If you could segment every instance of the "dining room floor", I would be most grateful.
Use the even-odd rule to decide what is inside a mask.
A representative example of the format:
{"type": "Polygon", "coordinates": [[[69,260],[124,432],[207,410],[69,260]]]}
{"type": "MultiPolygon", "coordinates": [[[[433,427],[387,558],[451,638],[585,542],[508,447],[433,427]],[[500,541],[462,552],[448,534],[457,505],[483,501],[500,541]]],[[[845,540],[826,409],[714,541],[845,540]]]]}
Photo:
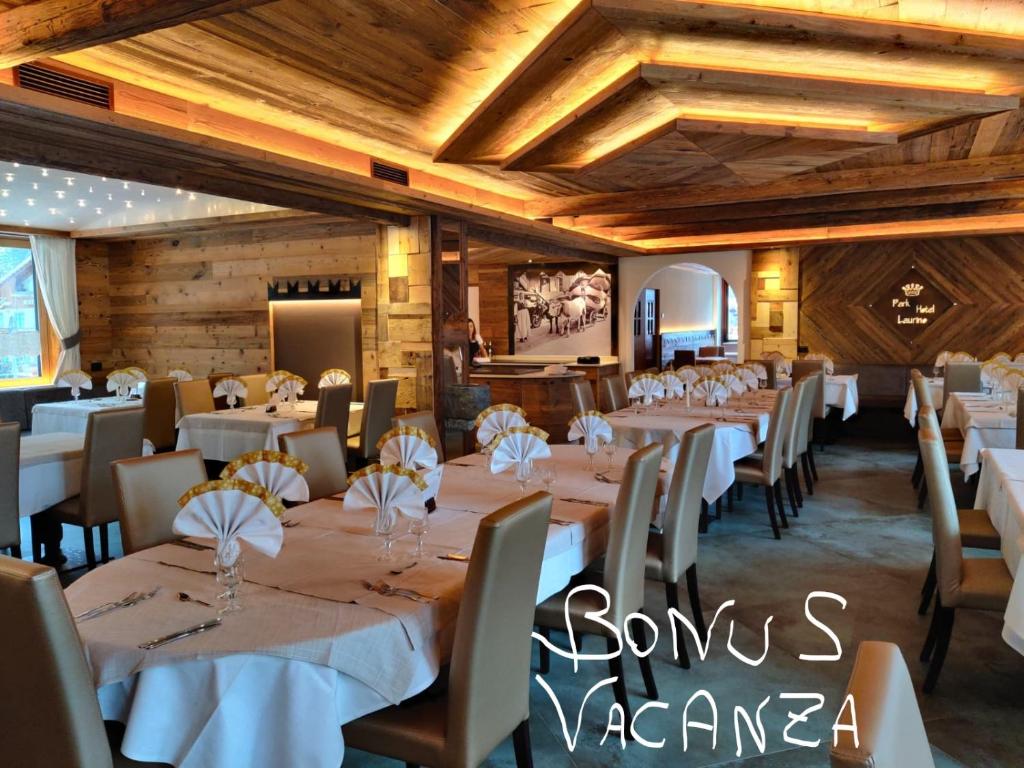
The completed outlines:
{"type": "MultiPolygon", "coordinates": [[[[652,658],[662,707],[643,712],[637,729],[648,742],[665,741],[659,750],[631,741],[623,750],[614,733],[602,744],[613,698],[609,688],[597,689],[586,702],[575,748],[570,752],[553,700],[535,680],[531,686],[531,733],[536,766],[753,766],[766,768],[828,766],[828,744],[859,641],[884,640],[899,644],[918,690],[926,669],[917,659],[931,617],[917,616],[920,588],[931,553],[930,519],[916,508],[916,495],[908,481],[915,457],[909,445],[849,436],[816,455],[821,481],[780,542],[772,539],[761,491],[753,488],[700,539],[699,570],[705,616],[710,620],[719,605],[733,599],[714,626],[707,658],[700,662],[690,640],[691,670],[675,665],[662,585],[647,582],[645,611],[659,624],[659,639],[652,658]],[[682,725],[686,702],[701,689],[714,698],[718,716],[717,743],[708,731],[690,727],[685,752],[682,725]],[[812,613],[833,630],[843,648],[840,661],[800,661],[799,655],[834,653],[834,643],[805,617],[805,600],[812,591],[834,592],[847,600],[845,609],[832,599],[815,599],[812,613]],[[822,742],[816,749],[793,746],[782,738],[790,710],[797,713],[815,703],[810,700],[780,700],[783,693],[823,694],[825,706],[789,731],[790,738],[822,742]],[[741,715],[736,729],[734,707],[743,707],[751,717],[768,696],[760,715],[767,738],[762,755],[741,715]],[[756,661],[764,651],[765,624],[768,619],[769,651],[758,667],[739,660],[728,650],[730,631],[734,650],[756,661]],[[743,739],[738,757],[736,730],[743,739]]],[[[1024,746],[1024,659],[1001,641],[1001,615],[964,611],[958,617],[951,647],[937,690],[920,701],[937,765],[978,768],[1019,765],[1024,746]]],[[[570,660],[553,657],[551,673],[543,677],[562,707],[570,738],[574,736],[579,708],[590,688],[609,677],[606,661],[581,661],[575,674],[570,660]]],[[[637,662],[627,653],[625,670],[634,714],[646,701],[637,662]]],[[[84,562],[80,529],[65,528],[64,550],[72,570],[84,562]]],[[[349,749],[344,765],[361,768],[398,764],[349,749]]],[[[515,764],[510,740],[495,751],[486,765],[504,768],[515,764]]],[[[954,479],[960,507],[970,506],[974,491],[956,470],[954,479]]],[[[690,722],[710,720],[707,698],[698,698],[689,708],[690,722]]],[[[584,652],[603,652],[603,641],[589,637],[584,652]]],[[[120,555],[120,540],[112,525],[112,554],[120,555]]],[[[565,647],[567,637],[555,632],[554,641],[565,647]]],[[[78,568],[65,574],[67,582],[84,571],[78,568]]]]}

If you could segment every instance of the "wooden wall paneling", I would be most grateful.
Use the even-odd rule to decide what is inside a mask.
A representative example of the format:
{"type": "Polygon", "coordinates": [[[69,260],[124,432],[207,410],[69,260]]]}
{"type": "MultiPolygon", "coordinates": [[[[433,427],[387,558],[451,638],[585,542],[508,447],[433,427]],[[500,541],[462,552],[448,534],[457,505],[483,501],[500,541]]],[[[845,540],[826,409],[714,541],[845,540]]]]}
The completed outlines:
{"type": "Polygon", "coordinates": [[[479,286],[480,300],[480,316],[475,318],[483,338],[492,344],[494,355],[510,355],[508,340],[510,318],[508,302],[508,269],[506,265],[498,266],[482,266],[471,265],[470,276],[470,284],[479,286]]]}
{"type": "Polygon", "coordinates": [[[102,361],[109,360],[112,350],[112,330],[111,323],[108,248],[106,244],[78,242],[76,246],[76,273],[79,307],[79,318],[82,337],[81,350],[82,367],[87,371],[92,360],[102,361]]]}

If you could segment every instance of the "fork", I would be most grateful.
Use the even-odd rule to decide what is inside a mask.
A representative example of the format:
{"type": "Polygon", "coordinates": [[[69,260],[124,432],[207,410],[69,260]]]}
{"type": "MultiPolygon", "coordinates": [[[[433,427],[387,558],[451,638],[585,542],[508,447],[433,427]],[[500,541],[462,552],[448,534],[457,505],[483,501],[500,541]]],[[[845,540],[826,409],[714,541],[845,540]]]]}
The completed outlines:
{"type": "Polygon", "coordinates": [[[75,617],[79,621],[83,621],[101,616],[123,607],[130,607],[147,600],[153,597],[162,588],[158,586],[146,593],[133,592],[132,594],[121,600],[99,606],[75,617]]]}
{"type": "Polygon", "coordinates": [[[381,582],[375,584],[365,580],[362,583],[364,587],[374,592],[383,596],[395,596],[404,597],[422,603],[429,603],[434,600],[413,590],[409,589],[400,588],[381,582]]]}

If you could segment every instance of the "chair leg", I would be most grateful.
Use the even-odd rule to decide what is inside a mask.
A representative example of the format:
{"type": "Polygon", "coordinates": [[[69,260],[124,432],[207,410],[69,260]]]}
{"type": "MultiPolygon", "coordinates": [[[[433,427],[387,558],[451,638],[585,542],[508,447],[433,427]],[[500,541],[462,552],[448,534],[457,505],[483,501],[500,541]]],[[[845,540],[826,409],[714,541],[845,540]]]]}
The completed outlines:
{"type": "Polygon", "coordinates": [[[773,533],[775,539],[780,539],[781,537],[774,507],[772,489],[766,486],[765,491],[766,505],[773,533]]]}
{"type": "Polygon", "coordinates": [[[797,500],[792,478],[795,465],[784,470],[784,479],[786,491],[789,500],[792,513],[794,517],[799,517],[799,509],[800,505],[797,500]]]}
{"type": "Polygon", "coordinates": [[[722,501],[720,496],[715,502],[715,511],[714,520],[720,520],[722,516],[722,501]]]}
{"type": "MultiPolygon", "coordinates": [[[[651,700],[658,700],[658,691],[651,663],[651,655],[649,654],[638,658],[640,668],[645,687],[647,698],[651,700]]],[[[632,628],[640,647],[646,649],[648,646],[646,635],[646,625],[641,619],[634,619],[632,628]]]]}
{"type": "Polygon", "coordinates": [[[923,459],[919,449],[918,451],[915,466],[911,478],[912,486],[916,489],[923,476],[924,469],[923,466],[923,459]]]}
{"type": "Polygon", "coordinates": [[[803,497],[799,479],[799,467],[795,463],[791,470],[790,481],[792,484],[792,488],[795,495],[798,509],[803,507],[803,497]]]}
{"type": "MultiPolygon", "coordinates": [[[[690,662],[686,645],[685,636],[680,628],[677,636],[675,648],[676,652],[677,662],[683,669],[690,669],[690,662]]],[[[678,585],[674,583],[665,583],[666,601],[667,607],[671,609],[679,610],[678,585]]]]}
{"type": "Polygon", "coordinates": [[[39,515],[35,515],[30,518],[31,542],[32,561],[39,563],[42,559],[42,553],[43,535],[41,523],[42,519],[39,515]]]}
{"type": "Polygon", "coordinates": [[[919,489],[917,507],[920,511],[923,509],[928,494],[927,487],[927,479],[923,477],[919,489]]]}
{"type": "Polygon", "coordinates": [[[733,486],[730,486],[727,491],[727,510],[730,515],[734,512],[734,493],[733,486]]]}
{"type": "Polygon", "coordinates": [[[803,470],[804,481],[807,489],[807,496],[813,496],[814,492],[811,472],[807,452],[801,455],[801,462],[803,470]]]}
{"type": "Polygon", "coordinates": [[[702,643],[707,643],[707,629],[703,615],[700,598],[696,563],[693,563],[686,571],[687,586],[691,609],[698,635],[702,643]]]}
{"type": "Polygon", "coordinates": [[[932,693],[935,687],[947,653],[953,629],[955,616],[955,609],[942,606],[940,598],[936,603],[935,614],[938,619],[933,657],[930,664],[923,688],[924,693],[928,694],[932,693]]]}
{"type": "MultiPolygon", "coordinates": [[[[815,482],[818,482],[819,480],[814,457],[813,445],[809,443],[808,448],[807,455],[812,477],[815,482]]],[[[822,450],[824,450],[824,446],[822,446],[822,450]]]]}
{"type": "MultiPolygon", "coordinates": [[[[539,649],[540,671],[541,674],[548,674],[550,671],[550,650],[543,644],[541,644],[539,649]]],[[[539,630],[540,635],[547,640],[550,640],[550,629],[546,627],[540,627],[539,630]]]]}
{"type": "Polygon", "coordinates": [[[702,498],[701,501],[701,514],[700,512],[698,531],[700,533],[706,533],[708,530],[709,522],[708,505],[707,501],[702,498]]]}
{"type": "Polygon", "coordinates": [[[520,723],[513,732],[513,741],[516,763],[517,768],[533,768],[532,752],[529,727],[529,718],[520,723]]]}
{"type": "Polygon", "coordinates": [[[91,570],[95,568],[97,564],[93,534],[93,530],[91,526],[84,526],[83,528],[85,551],[87,561],[88,569],[91,570]]]}
{"type": "Polygon", "coordinates": [[[17,559],[22,559],[21,549],[20,545],[12,545],[10,548],[11,556],[17,559]]]}
{"type": "Polygon", "coordinates": [[[632,720],[624,674],[624,666],[622,660],[622,653],[617,653],[618,649],[615,640],[607,637],[607,654],[616,654],[609,659],[610,674],[617,680],[613,685],[615,698],[622,708],[624,715],[624,724],[627,739],[632,739],[628,729],[632,720]]]}
{"type": "Polygon", "coordinates": [[[109,562],[109,523],[100,524],[99,530],[100,536],[100,544],[101,562],[105,564],[109,562]]]}
{"type": "Polygon", "coordinates": [[[782,494],[781,479],[775,481],[772,489],[779,514],[781,519],[782,528],[789,528],[788,519],[786,513],[782,494]]]}
{"type": "Polygon", "coordinates": [[[919,616],[926,614],[934,596],[937,580],[937,575],[935,554],[933,550],[933,555],[931,561],[921,592],[922,597],[918,611],[919,616]]]}
{"type": "Polygon", "coordinates": [[[735,483],[736,488],[737,500],[742,502],[743,496],[743,484],[739,482],[735,483]]]}

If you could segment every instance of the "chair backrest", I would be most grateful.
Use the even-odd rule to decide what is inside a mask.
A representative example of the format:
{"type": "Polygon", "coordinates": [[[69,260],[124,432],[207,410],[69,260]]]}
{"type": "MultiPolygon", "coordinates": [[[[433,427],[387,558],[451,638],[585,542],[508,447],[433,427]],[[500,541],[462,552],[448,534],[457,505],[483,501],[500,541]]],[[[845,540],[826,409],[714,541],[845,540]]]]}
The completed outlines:
{"type": "Polygon", "coordinates": [[[825,418],[827,414],[825,399],[826,361],[822,360],[794,360],[792,364],[792,382],[794,386],[804,377],[820,373],[820,378],[815,389],[815,396],[813,401],[812,412],[815,418],[825,418]]]}
{"type": "Polygon", "coordinates": [[[574,411],[576,415],[589,411],[596,410],[596,405],[594,397],[593,389],[589,381],[585,379],[572,381],[570,387],[574,411]]]}
{"type": "Polygon", "coordinates": [[[80,515],[84,527],[117,520],[118,510],[110,466],[113,461],[141,456],[142,450],[144,415],[142,408],[118,408],[91,412],[88,417],[84,446],[80,495],[80,515]]]}
{"type": "Polygon", "coordinates": [[[504,507],[483,519],[477,530],[458,614],[449,677],[447,765],[477,766],[483,763],[492,750],[529,716],[531,632],[552,503],[552,496],[539,492],[504,507]]]}
{"type": "Polygon", "coordinates": [[[76,629],[55,571],[51,568],[0,556],[0,602],[12,620],[6,622],[3,634],[4,672],[0,677],[0,720],[4,725],[4,751],[15,764],[28,768],[59,766],[66,768],[111,768],[112,759],[92,678],[76,629]]]}
{"type": "Polygon", "coordinates": [[[611,608],[607,619],[620,627],[629,613],[642,609],[644,602],[643,597],[647,535],[651,520],[659,470],[663,451],[661,444],[651,444],[633,453],[628,459],[616,502],[615,511],[610,520],[603,583],[611,598],[611,608]]]}
{"type": "Polygon", "coordinates": [[[144,437],[149,440],[157,451],[173,449],[175,447],[176,399],[174,386],[176,379],[169,377],[148,379],[143,394],[144,426],[144,437]]]}
{"type": "Polygon", "coordinates": [[[0,494],[0,549],[13,546],[20,546],[19,491],[20,435],[20,424],[16,422],[2,422],[0,426],[0,486],[3,490],[0,494]]]}
{"type": "Polygon", "coordinates": [[[216,410],[209,381],[204,378],[190,381],[174,381],[174,387],[179,417],[197,413],[208,413],[216,410]]]}
{"type": "Polygon", "coordinates": [[[667,496],[663,519],[663,565],[666,581],[677,582],[682,575],[697,560],[698,532],[704,486],[716,429],[713,424],[705,424],[687,431],[683,434],[667,496]]]}
{"type": "Polygon", "coordinates": [[[769,360],[765,362],[766,374],[766,388],[773,390],[777,388],[777,373],[778,373],[775,360],[769,360]]]}
{"type": "Polygon", "coordinates": [[[918,409],[928,406],[934,407],[930,388],[927,381],[918,369],[911,369],[911,380],[918,406],[918,409]]]}
{"type": "Polygon", "coordinates": [[[327,497],[347,489],[347,473],[345,463],[345,456],[336,429],[331,426],[283,434],[279,438],[279,448],[283,452],[301,459],[309,466],[304,477],[309,487],[310,500],[327,497]]]}
{"type": "Polygon", "coordinates": [[[419,428],[435,440],[439,462],[444,462],[444,444],[438,429],[433,411],[426,410],[394,416],[392,420],[393,427],[402,427],[406,426],[419,428]]]}
{"type": "Polygon", "coordinates": [[[783,448],[786,435],[787,418],[793,393],[791,388],[778,391],[769,422],[768,430],[763,449],[762,470],[766,480],[773,483],[780,478],[783,464],[783,448]]]}
{"type": "Polygon", "coordinates": [[[606,377],[602,379],[602,385],[604,388],[605,400],[605,404],[608,411],[615,411],[628,407],[628,391],[626,386],[624,377],[620,374],[614,374],[606,377]]]}
{"type": "Polygon", "coordinates": [[[1016,421],[1016,430],[1015,445],[1016,449],[1020,450],[1024,449],[1024,388],[1017,390],[1016,421]]]}
{"type": "Polygon", "coordinates": [[[114,461],[111,466],[117,502],[123,547],[125,555],[180,538],[172,530],[173,522],[179,510],[177,500],[192,487],[206,481],[207,475],[200,451],[194,449],[114,461]]]}
{"type": "Polygon", "coordinates": [[[350,382],[342,385],[324,386],[319,389],[316,414],[314,424],[315,428],[328,427],[334,427],[337,431],[343,450],[346,448],[349,432],[351,405],[353,387],[350,382]]]}
{"type": "Polygon", "coordinates": [[[369,382],[362,416],[358,452],[361,457],[369,461],[377,458],[379,454],[376,445],[380,437],[389,429],[394,412],[397,395],[398,379],[380,379],[369,382]]]}
{"type": "MultiPolygon", "coordinates": [[[[213,372],[208,375],[207,379],[209,387],[212,391],[220,380],[226,378],[235,376],[234,372],[213,372]]],[[[226,395],[214,398],[214,406],[216,410],[223,410],[228,408],[226,395]]]]}
{"type": "Polygon", "coordinates": [[[259,405],[266,405],[269,401],[269,394],[266,389],[268,378],[267,373],[258,373],[245,375],[238,377],[243,383],[246,389],[247,394],[244,400],[246,406],[259,405]]]}
{"type": "Polygon", "coordinates": [[[798,457],[808,451],[813,429],[814,414],[813,409],[816,399],[811,395],[817,388],[817,382],[812,383],[808,380],[821,378],[821,374],[814,374],[813,377],[806,377],[807,382],[806,386],[807,391],[803,399],[800,403],[796,415],[797,440],[796,447],[796,456],[798,457]]]}
{"type": "Polygon", "coordinates": [[[959,603],[963,555],[958,513],[951,482],[948,461],[934,408],[926,407],[919,411],[920,426],[918,436],[928,490],[929,502],[932,518],[938,594],[943,606],[954,607],[959,603]]]}
{"type": "Polygon", "coordinates": [[[981,392],[981,364],[974,362],[950,362],[945,365],[944,370],[942,404],[944,408],[950,394],[954,392],[981,392]]]}
{"type": "Polygon", "coordinates": [[[724,346],[713,345],[711,346],[699,346],[697,357],[719,357],[724,356],[724,346]]]}
{"type": "MultiPolygon", "coordinates": [[[[859,744],[855,746],[853,734],[848,731],[838,731],[836,744],[830,749],[831,768],[934,768],[934,762],[912,682],[905,662],[898,646],[888,642],[864,641],[859,646],[846,693],[852,696],[855,702],[859,744]]],[[[843,714],[843,724],[849,724],[852,720],[848,711],[843,714]]]]}
{"type": "Polygon", "coordinates": [[[689,365],[691,366],[696,364],[696,353],[692,350],[686,350],[678,349],[673,351],[673,361],[675,368],[689,365]]]}
{"type": "Polygon", "coordinates": [[[785,417],[782,466],[787,469],[794,466],[800,454],[801,434],[807,425],[801,422],[801,416],[805,415],[813,404],[813,400],[816,384],[812,377],[806,377],[795,385],[785,417]]]}

